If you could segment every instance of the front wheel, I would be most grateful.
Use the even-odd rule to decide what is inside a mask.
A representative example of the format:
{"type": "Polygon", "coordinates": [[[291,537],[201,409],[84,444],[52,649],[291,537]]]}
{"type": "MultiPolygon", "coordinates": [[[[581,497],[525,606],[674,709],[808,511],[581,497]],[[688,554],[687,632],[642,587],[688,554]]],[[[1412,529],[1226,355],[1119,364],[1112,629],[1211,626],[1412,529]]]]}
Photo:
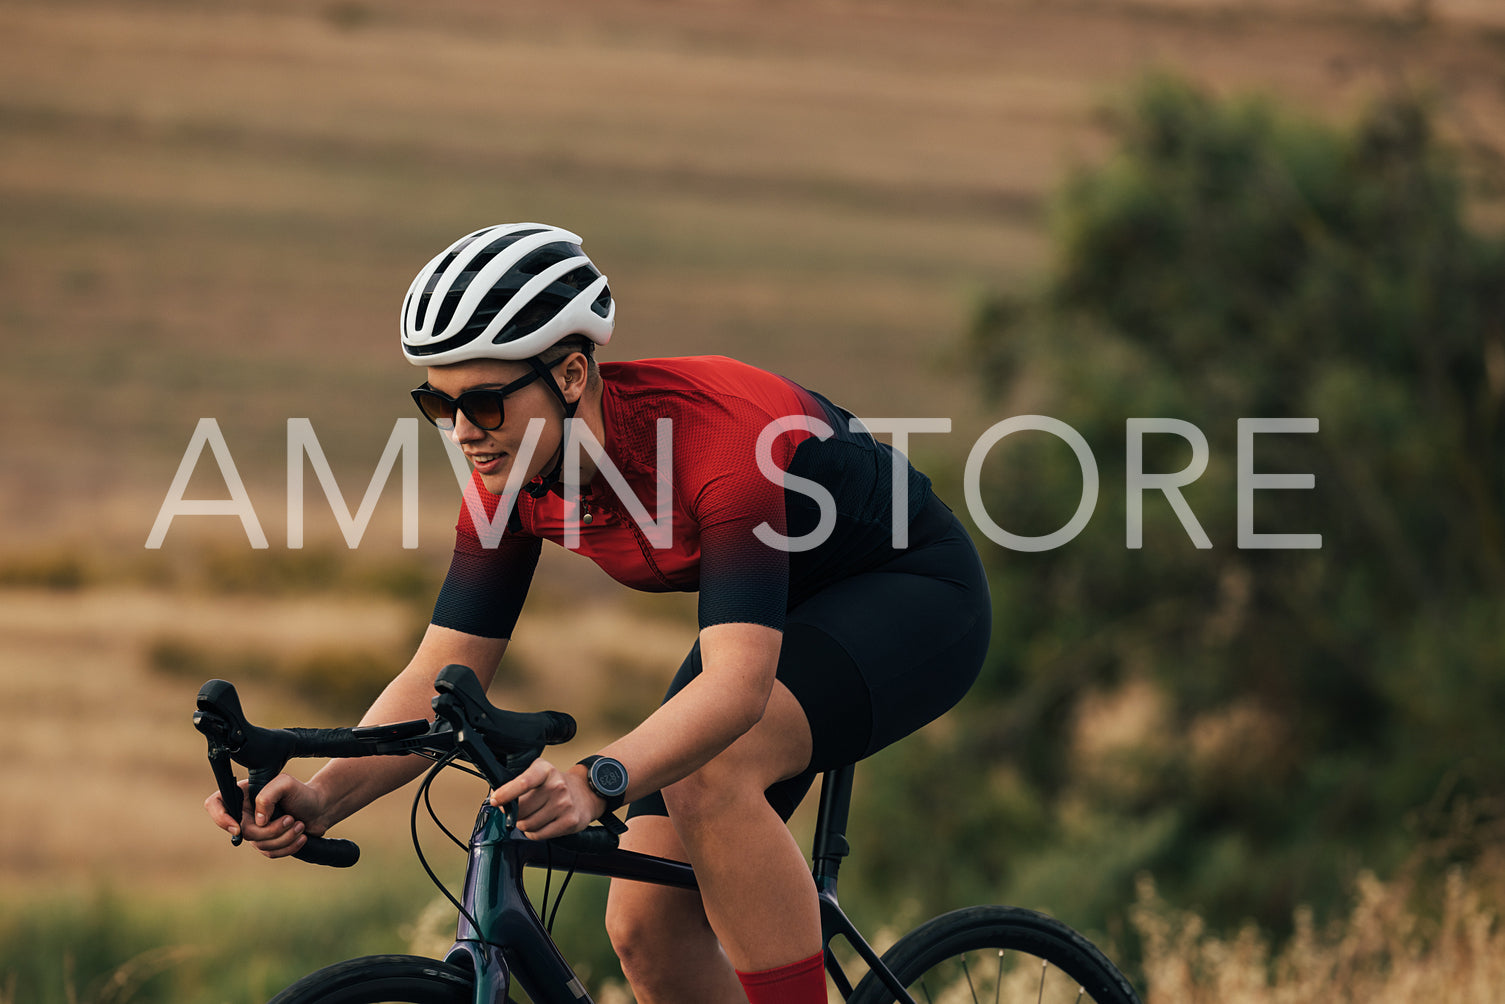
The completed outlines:
{"type": "MultiPolygon", "coordinates": [[[[881,958],[914,999],[922,1004],[997,1002],[1001,1004],[1044,1004],[1091,1001],[1100,1004],[1140,1004],[1127,979],[1093,944],[1067,926],[1034,911],[998,906],[964,908],[933,919],[903,937],[881,958]]],[[[870,972],[854,990],[849,1004],[892,1004],[897,998],[870,972]]]]}
{"type": "Polygon", "coordinates": [[[471,1004],[473,997],[473,977],[469,971],[437,960],[408,955],[381,955],[353,959],[324,968],[301,979],[277,995],[269,1004],[425,1004],[471,1004]]]}

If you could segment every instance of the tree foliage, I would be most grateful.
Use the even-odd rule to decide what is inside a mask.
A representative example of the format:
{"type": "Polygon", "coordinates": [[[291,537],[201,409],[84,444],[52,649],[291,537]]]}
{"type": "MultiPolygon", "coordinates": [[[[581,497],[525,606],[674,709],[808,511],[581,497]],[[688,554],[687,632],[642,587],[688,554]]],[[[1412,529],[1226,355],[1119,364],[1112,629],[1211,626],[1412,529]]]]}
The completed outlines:
{"type": "MultiPolygon", "coordinates": [[[[1477,815],[1505,797],[1505,745],[1498,737],[1505,679],[1505,242],[1469,228],[1461,173],[1422,100],[1387,97],[1349,128],[1316,123],[1261,100],[1218,100],[1183,80],[1147,79],[1117,122],[1117,154],[1072,179],[1058,198],[1053,261],[1038,290],[990,299],[978,309],[972,338],[991,396],[1001,404],[1058,417],[1087,438],[1101,473],[1100,502],[1086,530],[1066,546],[1033,554],[984,543],[997,607],[991,661],[945,757],[957,784],[939,788],[925,757],[891,757],[881,800],[912,796],[935,806],[945,840],[968,841],[948,895],[976,897],[977,885],[1096,924],[1128,904],[1133,873],[1150,870],[1165,891],[1230,923],[1248,915],[1279,927],[1299,902],[1324,902],[1361,866],[1390,867],[1450,819],[1477,815]],[[1181,418],[1207,434],[1211,462],[1183,494],[1214,546],[1200,550],[1161,494],[1144,494],[1143,547],[1126,548],[1126,420],[1141,417],[1181,418]],[[1255,436],[1254,471],[1315,474],[1314,490],[1253,492],[1256,531],[1322,534],[1319,551],[1238,548],[1237,420],[1264,417],[1317,417],[1317,434],[1255,436]]],[[[983,494],[993,519],[1015,533],[1048,534],[1071,517],[1083,487],[1076,457],[1060,440],[1036,433],[1009,437],[983,469],[983,494]]],[[[1161,432],[1144,436],[1144,472],[1175,473],[1192,460],[1187,440],[1161,432]]]]}

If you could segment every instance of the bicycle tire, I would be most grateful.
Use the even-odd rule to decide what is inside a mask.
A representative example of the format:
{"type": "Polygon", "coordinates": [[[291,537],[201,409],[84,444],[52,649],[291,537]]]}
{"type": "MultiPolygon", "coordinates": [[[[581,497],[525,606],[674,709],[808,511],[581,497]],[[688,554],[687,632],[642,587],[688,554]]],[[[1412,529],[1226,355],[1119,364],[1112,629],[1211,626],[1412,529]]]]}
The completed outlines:
{"type": "MultiPolygon", "coordinates": [[[[966,1002],[1008,1004],[1093,1001],[1097,1004],[1140,1004],[1137,995],[1125,977],[1092,943],[1065,924],[1031,910],[998,906],[964,908],[934,918],[904,936],[882,956],[883,961],[919,1004],[966,1002]]],[[[895,996],[870,972],[860,982],[849,999],[849,1004],[894,1004],[895,996]]]]}
{"type": "Polygon", "coordinates": [[[473,977],[468,970],[433,959],[407,955],[375,955],[343,961],[319,970],[295,982],[272,999],[271,1004],[471,1004],[473,997],[473,977]]]}

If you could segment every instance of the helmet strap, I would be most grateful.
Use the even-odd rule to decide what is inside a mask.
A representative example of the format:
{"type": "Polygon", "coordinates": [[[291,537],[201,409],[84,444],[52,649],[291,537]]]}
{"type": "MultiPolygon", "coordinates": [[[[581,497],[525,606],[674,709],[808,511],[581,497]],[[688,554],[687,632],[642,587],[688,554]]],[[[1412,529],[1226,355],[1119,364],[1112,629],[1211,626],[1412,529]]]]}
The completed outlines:
{"type": "Polygon", "coordinates": [[[574,402],[568,401],[553,378],[550,367],[545,365],[536,357],[531,357],[527,360],[545,385],[551,390],[562,406],[563,414],[560,444],[555,454],[553,468],[523,488],[533,498],[540,498],[552,490],[563,495],[561,476],[567,449],[570,426],[579,404],[578,400],[574,402]]]}

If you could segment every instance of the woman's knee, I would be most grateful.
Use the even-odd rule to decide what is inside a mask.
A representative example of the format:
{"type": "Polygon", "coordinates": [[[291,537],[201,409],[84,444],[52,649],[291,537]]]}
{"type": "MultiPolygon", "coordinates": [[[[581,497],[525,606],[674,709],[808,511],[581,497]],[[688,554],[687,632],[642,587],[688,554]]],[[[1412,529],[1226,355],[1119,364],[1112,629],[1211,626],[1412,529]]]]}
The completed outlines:
{"type": "Polygon", "coordinates": [[[663,789],[662,794],[671,819],[682,838],[699,831],[719,819],[740,817],[751,806],[755,806],[764,800],[764,786],[752,764],[737,765],[736,758],[722,755],[694,773],[663,789]]]}
{"type": "Polygon", "coordinates": [[[682,954],[687,943],[704,938],[715,940],[697,892],[619,880],[611,884],[605,916],[606,929],[614,949],[627,972],[653,967],[660,960],[671,960],[682,954]]]}
{"type": "Polygon", "coordinates": [[[803,708],[782,683],[775,684],[764,716],[756,726],[695,772],[663,789],[662,796],[679,833],[729,815],[739,815],[765,802],[765,791],[772,785],[803,772],[809,764],[813,740],[803,708]]]}

